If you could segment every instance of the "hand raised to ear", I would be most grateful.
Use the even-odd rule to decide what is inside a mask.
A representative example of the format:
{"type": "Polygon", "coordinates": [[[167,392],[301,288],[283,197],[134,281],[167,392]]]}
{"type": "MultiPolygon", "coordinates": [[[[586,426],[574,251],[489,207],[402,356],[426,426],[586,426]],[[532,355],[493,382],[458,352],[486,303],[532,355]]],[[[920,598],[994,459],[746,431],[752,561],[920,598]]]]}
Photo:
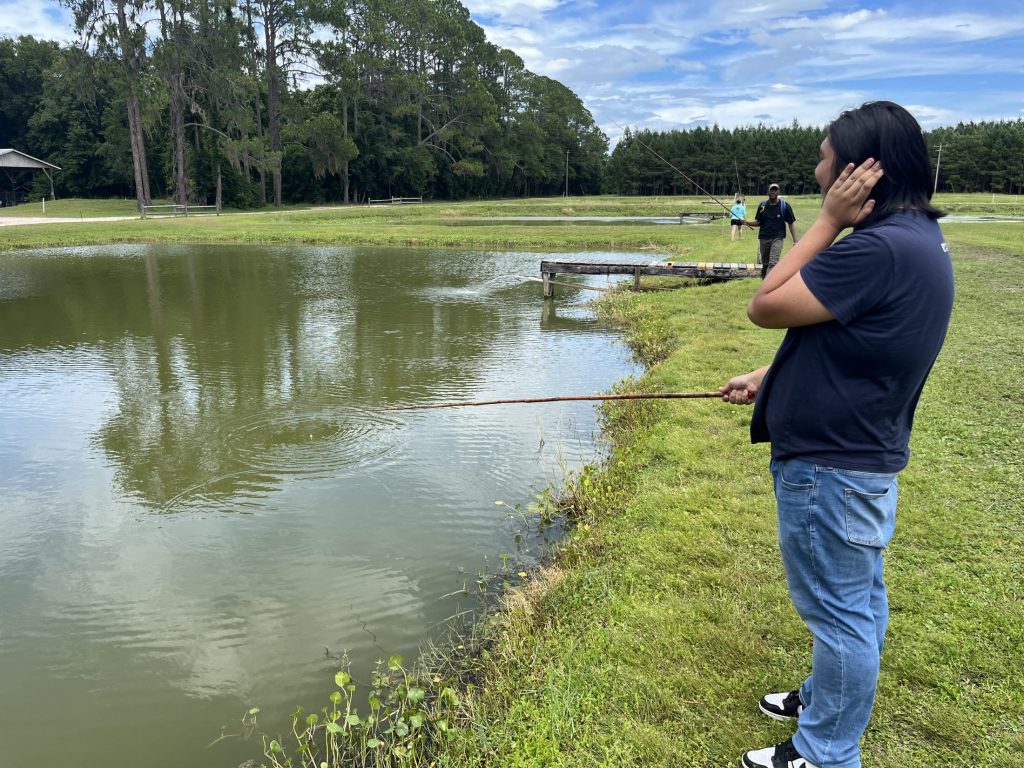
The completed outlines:
{"type": "Polygon", "coordinates": [[[839,231],[858,224],[867,218],[875,208],[875,201],[867,199],[873,188],[883,176],[884,172],[880,162],[868,157],[860,166],[855,167],[853,163],[848,164],[830,187],[823,203],[822,215],[839,231]]]}

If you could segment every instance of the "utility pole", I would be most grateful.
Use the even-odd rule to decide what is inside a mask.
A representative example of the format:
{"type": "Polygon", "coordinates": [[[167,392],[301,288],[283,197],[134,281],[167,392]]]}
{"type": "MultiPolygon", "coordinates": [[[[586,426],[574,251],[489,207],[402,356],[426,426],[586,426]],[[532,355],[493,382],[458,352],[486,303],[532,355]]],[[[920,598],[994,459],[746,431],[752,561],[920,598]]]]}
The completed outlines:
{"type": "Polygon", "coordinates": [[[566,155],[565,178],[565,191],[564,196],[568,197],[569,185],[569,150],[566,150],[566,155]]]}
{"type": "Polygon", "coordinates": [[[937,188],[942,149],[942,143],[940,143],[936,165],[934,185],[933,186],[933,195],[935,195],[937,191],[937,188]]]}

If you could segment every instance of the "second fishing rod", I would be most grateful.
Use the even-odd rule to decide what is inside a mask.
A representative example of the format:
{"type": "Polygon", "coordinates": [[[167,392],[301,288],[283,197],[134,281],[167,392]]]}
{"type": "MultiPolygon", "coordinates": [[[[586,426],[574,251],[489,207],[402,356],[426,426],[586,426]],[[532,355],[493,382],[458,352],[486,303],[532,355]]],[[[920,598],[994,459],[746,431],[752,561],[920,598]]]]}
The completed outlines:
{"type": "MultiPolygon", "coordinates": [[[[678,168],[655,150],[648,144],[635,135],[630,138],[664,163],[684,179],[695,187],[698,191],[707,196],[732,216],[732,209],[723,202],[716,196],[707,190],[687,174],[678,168]]],[[[616,122],[612,121],[615,125],[625,132],[625,128],[616,122]]],[[[747,227],[753,229],[753,226],[746,222],[744,222],[747,227]]],[[[737,178],[738,176],[738,166],[737,168],[737,178]]]]}

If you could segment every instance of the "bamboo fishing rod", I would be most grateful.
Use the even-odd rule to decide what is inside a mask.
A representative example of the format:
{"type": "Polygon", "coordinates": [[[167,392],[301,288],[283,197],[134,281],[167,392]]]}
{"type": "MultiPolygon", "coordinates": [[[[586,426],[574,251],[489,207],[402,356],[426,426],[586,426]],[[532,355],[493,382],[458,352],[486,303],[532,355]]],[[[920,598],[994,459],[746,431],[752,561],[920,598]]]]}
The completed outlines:
{"type": "Polygon", "coordinates": [[[685,392],[637,393],[593,395],[556,396],[550,397],[452,402],[434,404],[384,407],[376,410],[397,411],[435,409],[510,404],[523,404],[574,401],[633,400],[646,399],[680,399],[723,398],[722,392],[685,392]]]}
{"type": "MultiPolygon", "coordinates": [[[[725,205],[719,198],[709,192],[705,189],[689,176],[675,166],[638,137],[634,134],[631,138],[643,147],[690,183],[702,193],[710,198],[728,212],[731,216],[732,212],[730,207],[725,205]]],[[[625,132],[626,128],[614,121],[611,121],[618,127],[625,132]]],[[[749,228],[754,229],[750,224],[746,224],[749,228]]]]}

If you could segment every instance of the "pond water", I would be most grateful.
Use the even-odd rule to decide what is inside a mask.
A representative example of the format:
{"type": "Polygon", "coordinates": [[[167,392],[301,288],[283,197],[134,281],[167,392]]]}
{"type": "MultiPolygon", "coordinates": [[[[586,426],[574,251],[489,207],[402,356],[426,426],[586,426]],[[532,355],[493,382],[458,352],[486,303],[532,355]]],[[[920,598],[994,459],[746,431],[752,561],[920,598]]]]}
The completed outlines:
{"type": "Polygon", "coordinates": [[[504,567],[502,555],[531,558],[537,548],[517,554],[515,536],[522,526],[494,502],[526,503],[544,487],[600,453],[596,407],[591,402],[403,412],[373,410],[398,404],[598,392],[636,371],[625,348],[584,308],[589,296],[562,289],[555,305],[543,306],[540,287],[520,275],[534,275],[544,255],[392,249],[125,246],[0,254],[0,694],[0,738],[3,766],[197,768],[232,766],[259,753],[255,742],[215,741],[223,725],[232,732],[247,707],[260,706],[264,726],[284,725],[295,706],[322,707],[337,665],[325,652],[348,651],[355,672],[394,652],[412,660],[423,641],[440,634],[446,618],[475,605],[475,598],[451,594],[504,567]]]}
{"type": "Polygon", "coordinates": [[[462,219],[454,219],[444,222],[453,226],[490,226],[496,223],[526,225],[549,225],[555,223],[570,225],[579,223],[586,224],[700,224],[707,224],[723,217],[709,214],[681,214],[674,216],[577,216],[571,215],[549,216],[485,216],[462,219]]]}

